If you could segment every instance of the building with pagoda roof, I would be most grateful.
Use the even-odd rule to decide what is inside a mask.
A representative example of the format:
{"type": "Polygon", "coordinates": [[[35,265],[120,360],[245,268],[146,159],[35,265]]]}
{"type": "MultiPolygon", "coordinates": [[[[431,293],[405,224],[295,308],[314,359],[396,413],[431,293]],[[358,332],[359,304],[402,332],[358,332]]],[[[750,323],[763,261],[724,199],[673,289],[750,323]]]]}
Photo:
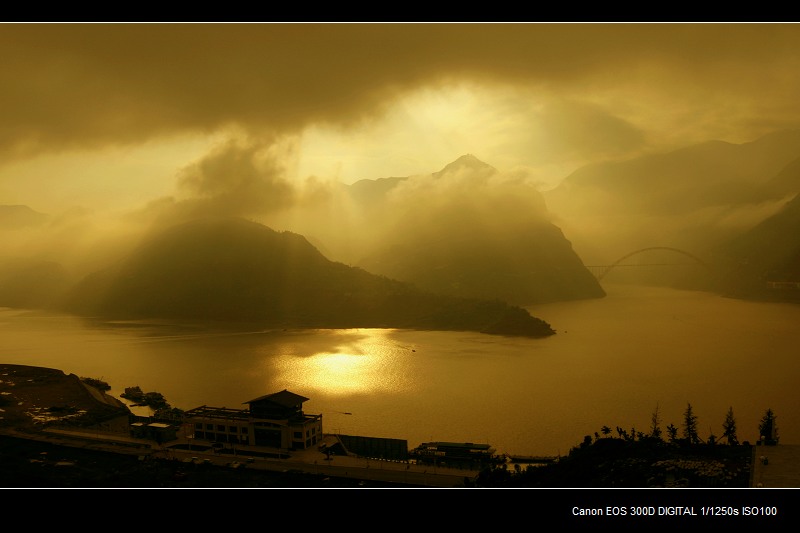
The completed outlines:
{"type": "Polygon", "coordinates": [[[229,447],[237,445],[255,446],[285,450],[300,450],[310,448],[321,442],[323,437],[322,414],[306,414],[303,410],[303,403],[309,399],[285,389],[279,392],[259,397],[243,403],[249,408],[243,409],[220,407],[202,406],[185,412],[184,427],[188,437],[199,443],[205,441],[217,446],[229,447]]]}

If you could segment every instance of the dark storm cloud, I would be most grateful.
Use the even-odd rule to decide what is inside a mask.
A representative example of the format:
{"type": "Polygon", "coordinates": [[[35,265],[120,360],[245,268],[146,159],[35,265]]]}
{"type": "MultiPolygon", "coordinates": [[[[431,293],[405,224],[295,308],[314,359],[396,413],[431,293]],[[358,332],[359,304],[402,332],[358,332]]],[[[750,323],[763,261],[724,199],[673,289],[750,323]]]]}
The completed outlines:
{"type": "Polygon", "coordinates": [[[523,84],[569,94],[605,90],[611,86],[657,85],[647,90],[673,94],[677,101],[692,98],[739,99],[739,106],[782,106],[800,90],[797,75],[800,34],[794,24],[5,24],[0,33],[0,115],[0,151],[8,154],[129,142],[187,131],[207,132],[233,123],[253,131],[293,131],[315,122],[350,124],[382,109],[396,97],[417,87],[463,79],[481,82],[523,84]]]}

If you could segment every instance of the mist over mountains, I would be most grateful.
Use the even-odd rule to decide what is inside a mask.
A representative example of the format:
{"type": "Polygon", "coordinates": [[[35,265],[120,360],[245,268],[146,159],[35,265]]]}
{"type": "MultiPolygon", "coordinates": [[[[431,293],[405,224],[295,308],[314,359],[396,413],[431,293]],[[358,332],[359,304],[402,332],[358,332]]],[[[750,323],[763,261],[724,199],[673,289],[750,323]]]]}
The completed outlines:
{"type": "Polygon", "coordinates": [[[16,229],[34,226],[39,226],[46,223],[51,218],[47,215],[36,211],[25,205],[0,205],[0,227],[8,229],[16,229]]]}
{"type": "Polygon", "coordinates": [[[585,267],[560,228],[551,223],[544,200],[536,188],[515,176],[503,176],[493,167],[468,153],[429,176],[378,181],[362,180],[351,185],[361,204],[391,208],[403,194],[415,189],[422,193],[411,196],[413,200],[424,196],[417,206],[411,205],[401,211],[391,230],[383,233],[382,238],[357,264],[365,270],[412,283],[424,289],[461,297],[496,298],[518,305],[603,297],[605,293],[595,278],[585,267]]]}
{"type": "Polygon", "coordinates": [[[760,298],[783,299],[797,301],[800,296],[800,230],[800,195],[798,193],[775,214],[720,247],[722,253],[728,267],[721,285],[730,295],[746,298],[760,298]]]}
{"type": "Polygon", "coordinates": [[[796,199],[800,191],[800,130],[787,130],[773,133],[748,143],[736,144],[712,141],[669,152],[622,161],[587,166],[566,177],[560,185],[544,194],[555,223],[563,228],[586,264],[610,264],[629,252],[650,247],[665,247],[683,250],[700,258],[713,268],[704,279],[694,284],[688,279],[673,278],[672,282],[737,295],[754,294],[751,289],[765,287],[767,279],[800,280],[800,271],[791,266],[800,246],[796,199]]]}
{"type": "MultiPolygon", "coordinates": [[[[0,206],[1,229],[6,246],[0,254],[0,305],[24,308],[57,307],[81,314],[133,317],[150,316],[244,320],[255,317],[272,323],[316,325],[311,327],[349,327],[354,324],[400,327],[414,323],[436,328],[491,328],[485,317],[539,303],[604,297],[605,291],[586,265],[607,265],[638,249],[678,250],[703,261],[704,267],[643,282],[714,291],[738,297],[792,299],[793,292],[771,292],[769,282],[800,282],[800,131],[787,129],[741,145],[711,141],[669,152],[579,168],[554,189],[542,192],[526,173],[499,170],[469,153],[430,174],[356,181],[351,185],[320,185],[304,197],[271,174],[268,179],[280,191],[269,210],[246,217],[234,211],[211,217],[200,216],[201,208],[224,205],[213,196],[182,202],[158,200],[137,215],[140,226],[96,223],[83,210],[52,217],[25,206],[0,206]],[[467,307],[455,312],[456,299],[467,307]],[[483,319],[470,322],[470,313],[483,319]]],[[[267,198],[269,189],[256,189],[257,170],[250,168],[244,196],[255,190],[267,198]]],[[[220,181],[212,183],[227,205],[235,205],[233,192],[220,181]]],[[[211,185],[213,176],[202,176],[202,183],[211,185]]]]}

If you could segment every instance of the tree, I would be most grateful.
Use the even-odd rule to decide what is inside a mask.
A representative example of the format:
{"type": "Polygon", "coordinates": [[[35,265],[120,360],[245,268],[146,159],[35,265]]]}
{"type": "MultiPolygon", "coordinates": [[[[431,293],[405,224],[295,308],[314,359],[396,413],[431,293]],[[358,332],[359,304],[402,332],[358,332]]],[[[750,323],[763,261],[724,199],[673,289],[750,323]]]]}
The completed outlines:
{"type": "Polygon", "coordinates": [[[684,413],[683,436],[690,444],[699,444],[701,441],[698,434],[697,423],[697,417],[693,412],[691,404],[687,402],[687,407],[684,413]]]}
{"type": "Polygon", "coordinates": [[[651,419],[650,436],[660,440],[662,437],[662,431],[660,426],[661,422],[659,411],[659,406],[657,404],[653,413],[652,414],[651,419]]]}
{"type": "Polygon", "coordinates": [[[723,423],[723,436],[726,440],[729,445],[739,445],[738,441],[736,423],[732,407],[730,406],[723,423]]]}
{"type": "Polygon", "coordinates": [[[126,387],[123,393],[119,396],[133,402],[137,404],[141,403],[144,399],[144,393],[139,386],[135,386],[131,387],[126,387]]]}
{"type": "Polygon", "coordinates": [[[769,407],[763,416],[759,425],[759,433],[762,443],[768,445],[774,445],[778,443],[778,434],[775,414],[769,407]]]}
{"type": "Polygon", "coordinates": [[[111,386],[106,382],[101,379],[96,378],[84,377],[80,377],[81,381],[101,391],[107,391],[111,390],[111,386]]]}
{"type": "Polygon", "coordinates": [[[669,437],[669,441],[674,443],[677,439],[678,429],[675,425],[671,423],[666,429],[669,437]]]}
{"type": "Polygon", "coordinates": [[[162,419],[183,420],[185,413],[182,409],[172,407],[168,405],[159,409],[155,409],[153,415],[154,417],[162,419]]]}
{"type": "Polygon", "coordinates": [[[145,405],[149,407],[154,411],[165,409],[169,409],[170,406],[163,394],[156,392],[148,392],[144,394],[142,402],[145,405]]]}

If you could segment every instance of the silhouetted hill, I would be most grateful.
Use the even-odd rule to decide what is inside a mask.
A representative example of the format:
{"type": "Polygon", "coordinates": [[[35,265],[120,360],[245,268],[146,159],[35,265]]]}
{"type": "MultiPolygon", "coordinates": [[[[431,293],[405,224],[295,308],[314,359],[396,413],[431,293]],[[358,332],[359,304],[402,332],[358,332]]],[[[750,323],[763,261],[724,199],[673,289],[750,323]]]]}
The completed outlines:
{"type": "Polygon", "coordinates": [[[778,174],[762,185],[755,195],[753,200],[765,200],[789,196],[793,196],[800,193],[800,156],[787,164],[778,174]]]}
{"type": "Polygon", "coordinates": [[[191,320],[208,320],[280,327],[311,327],[334,328],[369,327],[485,331],[539,337],[555,333],[547,323],[503,302],[452,298],[423,291],[407,284],[328,260],[301,235],[288,232],[277,232],[260,224],[237,218],[205,218],[174,226],[150,237],[126,259],[112,268],[88,276],[71,291],[62,308],[73,313],[110,318],[157,318],[191,320]]]}
{"type": "Polygon", "coordinates": [[[29,242],[30,232],[50,222],[51,216],[36,211],[25,205],[0,205],[0,232],[3,232],[0,239],[9,239],[3,241],[4,246],[0,251],[0,306],[27,308],[43,307],[49,304],[55,296],[68,287],[68,278],[65,268],[59,262],[33,257],[20,256],[15,246],[10,246],[8,241],[19,242],[29,242]]]}
{"type": "Polygon", "coordinates": [[[390,177],[388,178],[382,178],[373,180],[369,179],[365,179],[355,182],[349,186],[349,192],[354,199],[361,202],[370,202],[381,199],[384,195],[395,187],[399,183],[407,180],[407,177],[390,177]]]}
{"type": "Polygon", "coordinates": [[[45,223],[49,219],[48,215],[36,211],[25,205],[0,205],[0,228],[7,229],[37,226],[45,223]]]}
{"type": "Polygon", "coordinates": [[[64,267],[58,262],[33,259],[8,259],[0,263],[0,306],[23,308],[41,308],[48,307],[61,294],[69,287],[69,277],[64,267]]]}
{"type": "Polygon", "coordinates": [[[497,299],[518,305],[603,297],[605,292],[574,250],[559,227],[552,223],[543,198],[536,188],[513,176],[502,175],[493,167],[468,153],[431,175],[358,182],[352,185],[353,196],[363,203],[396,211],[393,227],[382,233],[377,245],[356,263],[367,271],[408,282],[428,291],[468,298],[497,299]]]}
{"type": "Polygon", "coordinates": [[[776,285],[770,282],[787,282],[800,283],[800,195],[796,195],[792,200],[788,201],[782,209],[753,228],[720,246],[717,253],[728,261],[723,288],[729,294],[735,296],[800,301],[800,288],[784,285],[776,285]]]}
{"type": "MultiPolygon", "coordinates": [[[[570,212],[570,207],[579,204],[581,209],[610,213],[682,214],[702,208],[752,202],[765,199],[758,192],[764,184],[800,155],[800,130],[790,130],[773,134],[748,143],[736,144],[719,141],[710,141],[665,153],[654,154],[628,160],[588,165],[573,172],[557,187],[544,194],[552,210],[570,212]]],[[[776,191],[777,198],[787,193],[785,186],[782,191],[776,191]]]]}
{"type": "Polygon", "coordinates": [[[433,177],[437,178],[449,173],[462,172],[468,172],[473,175],[477,173],[487,176],[497,172],[496,168],[480,160],[472,154],[466,154],[461,156],[454,161],[448,164],[441,170],[432,174],[433,177]]]}
{"type": "MultiPolygon", "coordinates": [[[[715,267],[713,277],[694,272],[690,278],[677,271],[664,284],[692,288],[709,288],[712,278],[719,278],[730,265],[717,263],[727,261],[726,243],[739,240],[759,224],[782,210],[787,200],[800,192],[800,130],[785,130],[766,135],[754,141],[740,144],[711,141],[668,152],[583,167],[570,174],[558,187],[544,193],[549,208],[588,264],[609,264],[634,251],[652,247],[668,247],[686,251],[715,267]]],[[[788,253],[789,234],[797,234],[800,228],[788,222],[790,217],[779,215],[787,220],[781,231],[789,232],[769,255],[788,253]]]]}
{"type": "Polygon", "coordinates": [[[533,222],[498,232],[492,228],[469,222],[469,215],[459,230],[467,230],[468,236],[449,234],[436,225],[430,225],[427,232],[410,235],[364,259],[359,265],[368,271],[411,282],[424,289],[448,295],[481,298],[495,298],[519,305],[604,297],[605,293],[595,277],[589,272],[559,228],[551,224],[533,222]]]}

